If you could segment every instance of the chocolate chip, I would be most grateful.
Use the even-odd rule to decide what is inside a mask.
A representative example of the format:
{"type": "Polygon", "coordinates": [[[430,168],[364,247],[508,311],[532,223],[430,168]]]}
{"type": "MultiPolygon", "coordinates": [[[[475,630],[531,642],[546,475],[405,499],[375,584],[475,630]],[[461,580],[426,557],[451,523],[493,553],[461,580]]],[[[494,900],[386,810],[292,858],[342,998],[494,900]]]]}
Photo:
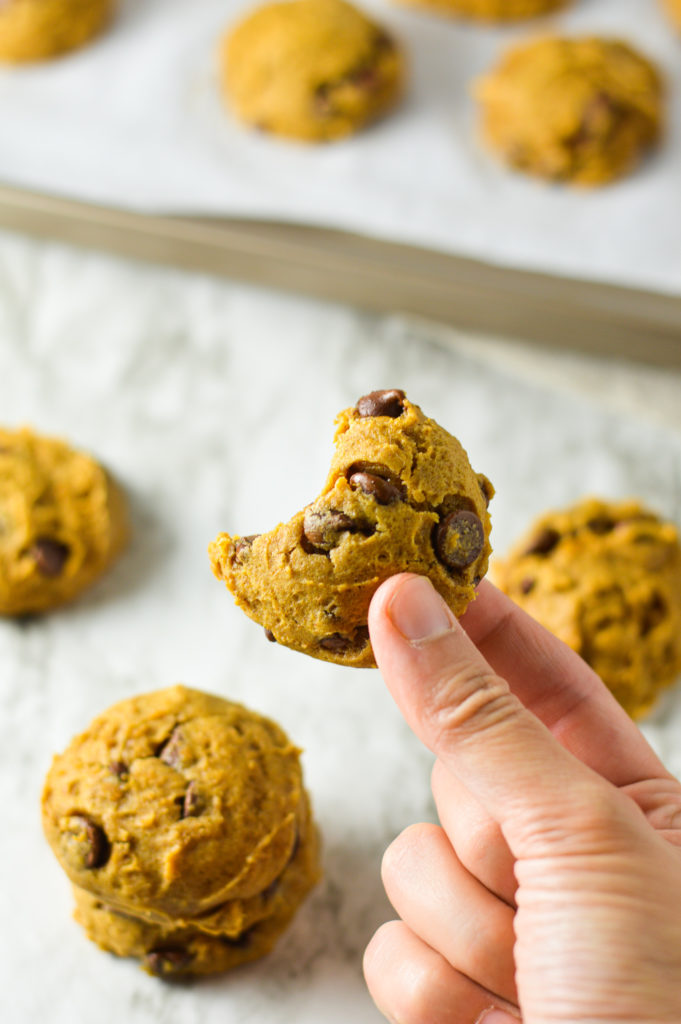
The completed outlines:
{"type": "Polygon", "coordinates": [[[333,88],[332,83],[326,82],[322,82],[315,87],[313,103],[316,113],[323,117],[329,116],[333,110],[333,106],[331,102],[330,95],[333,88]]]}
{"type": "Polygon", "coordinates": [[[194,958],[189,951],[181,947],[170,948],[153,950],[146,954],[143,960],[143,966],[152,974],[159,977],[165,977],[174,975],[184,972],[194,958]]]}
{"type": "Polygon", "coordinates": [[[85,815],[78,814],[71,816],[68,820],[62,837],[65,856],[70,865],[77,870],[95,870],[105,865],[110,857],[111,847],[104,830],[85,815]]]}
{"type": "Polygon", "coordinates": [[[356,404],[356,411],[360,417],[387,416],[393,418],[399,417],[404,411],[405,392],[398,389],[378,390],[361,397],[356,404]]]}
{"type": "Polygon", "coordinates": [[[604,535],[612,531],[616,525],[613,519],[605,515],[601,515],[590,519],[587,524],[588,528],[597,535],[604,535]]]}
{"type": "Polygon", "coordinates": [[[403,489],[401,485],[373,473],[361,470],[353,472],[349,475],[349,484],[354,489],[359,489],[365,494],[374,498],[378,504],[387,505],[403,499],[403,489]]]}
{"type": "Polygon", "coordinates": [[[449,514],[435,527],[434,546],[438,557],[449,569],[462,569],[472,564],[479,556],[484,548],[485,540],[484,530],[480,519],[471,511],[461,510],[449,514]]]}
{"type": "Polygon", "coordinates": [[[319,646],[323,649],[335,654],[343,655],[354,651],[358,652],[365,646],[369,639],[369,634],[368,627],[358,627],[352,637],[345,636],[339,633],[335,633],[320,639],[319,646]]]}
{"type": "Polygon", "coordinates": [[[198,816],[201,812],[202,806],[202,802],[197,789],[196,783],[193,779],[189,784],[182,801],[181,817],[185,818],[198,816]]]}
{"type": "Polygon", "coordinates": [[[174,769],[178,769],[182,764],[183,759],[182,752],[183,739],[180,727],[176,726],[168,738],[161,744],[155,755],[166,765],[174,769]]]}
{"type": "Polygon", "coordinates": [[[481,474],[477,477],[479,486],[485,500],[487,506],[488,506],[494,494],[494,489],[491,483],[484,475],[481,474]]]}
{"type": "Polygon", "coordinates": [[[654,592],[644,609],[640,628],[641,636],[645,636],[661,622],[663,621],[667,612],[667,606],[663,597],[659,593],[654,592]]]}
{"type": "Polygon", "coordinates": [[[129,773],[129,769],[127,764],[120,760],[110,762],[109,771],[120,779],[126,777],[129,773]]]}
{"type": "Polygon", "coordinates": [[[549,553],[556,547],[560,540],[560,533],[555,529],[548,527],[543,527],[535,536],[524,552],[527,555],[544,555],[549,553]]]}
{"type": "Polygon", "coordinates": [[[327,553],[337,545],[343,532],[357,532],[357,526],[351,517],[340,511],[329,509],[316,509],[309,507],[305,509],[303,524],[303,546],[308,553],[327,553]]]}
{"type": "Polygon", "coordinates": [[[522,594],[526,595],[530,593],[534,587],[536,582],[533,578],[527,577],[521,580],[519,588],[522,594]]]}
{"type": "Polygon", "coordinates": [[[276,638],[274,634],[271,630],[267,628],[264,630],[266,638],[269,642],[276,643],[276,638]]]}
{"type": "Polygon", "coordinates": [[[46,577],[57,577],[61,572],[68,558],[70,551],[68,546],[56,540],[46,537],[38,537],[31,547],[30,554],[35,562],[39,572],[46,577]]]}
{"type": "Polygon", "coordinates": [[[260,534],[256,534],[237,538],[238,539],[234,542],[233,553],[233,561],[240,565],[243,562],[244,558],[250,551],[253,542],[260,534]]]}

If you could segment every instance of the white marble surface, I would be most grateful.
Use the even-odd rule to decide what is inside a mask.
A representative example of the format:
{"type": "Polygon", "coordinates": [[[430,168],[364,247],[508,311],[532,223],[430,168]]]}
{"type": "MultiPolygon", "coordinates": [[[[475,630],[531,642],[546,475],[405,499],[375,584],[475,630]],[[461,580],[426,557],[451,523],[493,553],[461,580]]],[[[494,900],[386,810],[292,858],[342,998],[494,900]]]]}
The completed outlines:
{"type": "MultiPolygon", "coordinates": [[[[430,757],[409,734],[376,673],[323,664],[268,643],[209,572],[205,546],[220,528],[255,533],[284,519],[317,493],[329,464],[334,414],[373,387],[399,386],[463,441],[474,465],[496,483],[493,543],[502,551],[533,513],[591,491],[609,495],[639,494],[681,524],[680,375],[472,340],[430,325],[405,323],[204,277],[124,263],[106,257],[0,235],[0,420],[12,426],[27,422],[96,452],[121,478],[131,495],[135,532],[132,548],[106,580],[72,608],[30,623],[0,622],[0,767],[3,790],[2,842],[0,846],[0,1019],[5,1024],[285,1024],[371,1024],[381,1019],[363,988],[361,950],[376,926],[391,914],[378,880],[381,851],[405,824],[433,816],[428,784],[430,757]],[[38,803],[50,756],[110,702],[178,681],[233,697],[276,717],[304,750],[304,768],[323,833],[325,878],[272,956],[219,980],[170,987],[95,949],[70,919],[69,887],[41,835],[38,803]]],[[[671,693],[647,730],[671,767],[681,772],[681,693],[671,693]]]]}

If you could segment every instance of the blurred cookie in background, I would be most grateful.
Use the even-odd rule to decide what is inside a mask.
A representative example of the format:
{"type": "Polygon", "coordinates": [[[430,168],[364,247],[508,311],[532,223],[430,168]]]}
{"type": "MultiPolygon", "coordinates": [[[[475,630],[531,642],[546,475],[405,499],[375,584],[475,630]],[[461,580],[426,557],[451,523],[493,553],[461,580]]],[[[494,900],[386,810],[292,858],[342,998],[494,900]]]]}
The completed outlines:
{"type": "Polygon", "coordinates": [[[611,502],[591,498],[559,511],[549,512],[537,520],[504,561],[495,563],[493,572],[496,583],[519,605],[582,656],[594,669],[621,704],[634,717],[641,717],[652,705],[660,692],[674,682],[681,670],[681,550],[677,528],[634,500],[611,502]]]}
{"type": "Polygon", "coordinates": [[[41,436],[26,428],[16,431],[0,429],[0,615],[19,616],[46,611],[75,598],[107,570],[125,546],[129,532],[126,502],[119,487],[104,468],[91,455],[75,450],[62,440],[41,436]]]}
{"type": "Polygon", "coordinates": [[[629,45],[619,40],[593,37],[542,37],[527,41],[506,52],[496,66],[476,83],[474,90],[480,109],[480,120],[483,140],[511,167],[548,180],[586,186],[601,186],[630,172],[661,136],[663,124],[663,82],[655,66],[629,45]]]}
{"type": "Polygon", "coordinates": [[[437,13],[448,14],[486,21],[506,21],[536,17],[565,6],[570,0],[398,0],[398,2],[411,6],[431,9],[437,13]]]}
{"type": "Polygon", "coordinates": [[[405,58],[390,34],[345,0],[287,0],[259,7],[225,35],[220,52],[222,90],[225,100],[240,120],[261,131],[295,139],[317,142],[333,140],[352,134],[393,107],[404,91],[405,58]]]}
{"type": "Polygon", "coordinates": [[[80,47],[102,32],[113,16],[117,0],[5,0],[0,6],[0,61],[18,63],[44,60],[58,56],[80,47]]]}

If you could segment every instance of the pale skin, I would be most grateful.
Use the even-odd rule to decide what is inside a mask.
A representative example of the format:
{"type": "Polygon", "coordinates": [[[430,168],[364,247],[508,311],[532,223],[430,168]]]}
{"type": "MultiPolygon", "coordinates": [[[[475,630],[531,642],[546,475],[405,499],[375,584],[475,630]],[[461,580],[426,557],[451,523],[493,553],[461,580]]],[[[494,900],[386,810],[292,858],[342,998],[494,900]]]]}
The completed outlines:
{"type": "Polygon", "coordinates": [[[634,724],[582,660],[486,582],[459,623],[427,580],[404,573],[385,582],[373,598],[369,621],[373,649],[386,684],[411,728],[436,756],[431,783],[441,824],[409,826],[386,850],[382,872],[387,895],[400,918],[381,926],[366,949],[364,970],[371,995],[384,1016],[394,1024],[526,1024],[677,1024],[681,1021],[681,786],[662,764],[634,724]]]}

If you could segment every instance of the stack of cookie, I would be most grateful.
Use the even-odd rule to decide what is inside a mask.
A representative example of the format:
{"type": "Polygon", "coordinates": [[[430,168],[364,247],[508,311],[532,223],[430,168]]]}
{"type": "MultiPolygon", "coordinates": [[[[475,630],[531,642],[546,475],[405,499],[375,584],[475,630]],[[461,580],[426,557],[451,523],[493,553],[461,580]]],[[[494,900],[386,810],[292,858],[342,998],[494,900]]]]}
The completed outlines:
{"type": "Polygon", "coordinates": [[[140,958],[146,970],[164,978],[220,972],[264,955],[271,949],[320,875],[318,839],[303,782],[298,750],[276,724],[238,704],[179,686],[120,702],[98,718],[53,761],[43,793],[43,824],[48,841],[74,886],[76,917],[94,943],[118,955],[140,958]]]}

